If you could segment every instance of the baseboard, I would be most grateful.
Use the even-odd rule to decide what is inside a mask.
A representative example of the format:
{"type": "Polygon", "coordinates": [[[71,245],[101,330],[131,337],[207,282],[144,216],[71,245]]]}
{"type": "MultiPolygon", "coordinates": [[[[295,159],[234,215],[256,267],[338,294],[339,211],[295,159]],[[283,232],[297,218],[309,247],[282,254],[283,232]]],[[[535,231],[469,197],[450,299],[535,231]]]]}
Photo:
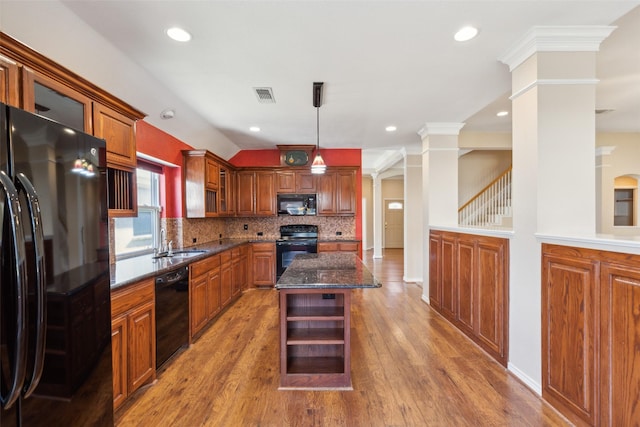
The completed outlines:
{"type": "Polygon", "coordinates": [[[528,387],[535,393],[541,397],[542,392],[541,385],[526,374],[514,365],[512,363],[508,363],[508,370],[528,387]]]}
{"type": "Polygon", "coordinates": [[[403,276],[403,281],[409,283],[415,283],[421,287],[422,287],[422,277],[419,277],[411,278],[403,276]]]}
{"type": "Polygon", "coordinates": [[[421,299],[421,300],[430,305],[430,301],[428,295],[426,295],[422,294],[421,299]]]}

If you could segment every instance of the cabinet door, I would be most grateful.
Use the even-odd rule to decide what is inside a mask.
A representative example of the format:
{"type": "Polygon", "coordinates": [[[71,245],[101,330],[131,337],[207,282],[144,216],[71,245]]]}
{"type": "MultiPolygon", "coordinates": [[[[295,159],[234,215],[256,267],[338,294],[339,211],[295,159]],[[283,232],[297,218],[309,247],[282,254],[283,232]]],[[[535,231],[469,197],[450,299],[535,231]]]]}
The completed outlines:
{"type": "Polygon", "coordinates": [[[93,110],[95,129],[94,135],[106,140],[107,154],[107,165],[116,165],[133,168],[137,166],[134,120],[133,120],[98,103],[94,103],[93,110]]]}
{"type": "Polygon", "coordinates": [[[256,211],[256,215],[267,216],[276,216],[276,201],[274,179],[275,176],[274,172],[268,171],[270,172],[257,172],[255,182],[256,211]]]}
{"type": "Polygon", "coordinates": [[[237,205],[237,216],[253,215],[255,212],[254,198],[255,184],[255,172],[239,171],[236,176],[237,182],[237,205]]]}
{"type": "Polygon", "coordinates": [[[490,238],[480,238],[477,247],[477,262],[475,270],[476,274],[475,281],[476,285],[475,296],[477,294],[475,334],[484,343],[484,348],[494,353],[495,357],[506,362],[506,351],[508,317],[507,296],[508,292],[506,267],[508,263],[505,244],[490,238]]]}
{"type": "Polygon", "coordinates": [[[125,400],[127,396],[127,376],[128,366],[127,361],[128,349],[127,318],[126,314],[112,319],[112,363],[113,385],[113,400],[114,410],[118,408],[125,400]]]}
{"type": "Polygon", "coordinates": [[[253,286],[275,286],[275,253],[270,251],[271,252],[254,252],[253,257],[253,286]]]}
{"type": "Polygon", "coordinates": [[[190,316],[192,336],[202,329],[206,324],[208,320],[207,299],[208,274],[206,273],[191,279],[190,288],[191,312],[190,316]]]}
{"type": "Polygon", "coordinates": [[[218,189],[219,183],[219,173],[220,173],[218,164],[212,159],[208,158],[206,160],[206,187],[212,189],[218,189]]]}
{"type": "Polygon", "coordinates": [[[639,350],[640,346],[640,271],[636,265],[613,265],[603,262],[601,276],[601,318],[599,324],[601,339],[601,355],[599,359],[601,364],[601,384],[600,389],[601,405],[600,426],[627,426],[636,425],[640,419],[640,408],[637,403],[640,392],[640,354],[639,350]]]}
{"type": "Polygon", "coordinates": [[[441,263],[441,236],[436,233],[431,233],[429,243],[429,301],[430,305],[439,310],[440,309],[441,293],[441,269],[440,271],[441,263]]]}
{"type": "Polygon", "coordinates": [[[336,213],[336,197],[335,193],[336,189],[336,177],[335,173],[328,172],[322,175],[318,175],[317,182],[317,215],[332,215],[336,213]]]}
{"type": "Polygon", "coordinates": [[[456,318],[459,323],[459,327],[466,332],[473,334],[475,323],[475,309],[477,304],[475,284],[476,258],[473,238],[460,237],[457,242],[455,259],[456,269],[457,285],[456,290],[457,294],[455,298],[456,304],[456,318]]]}
{"type": "Polygon", "coordinates": [[[275,176],[276,182],[276,193],[295,193],[296,189],[296,173],[293,171],[278,171],[275,176]]]}
{"type": "Polygon", "coordinates": [[[336,214],[343,215],[355,215],[356,209],[356,203],[355,196],[356,194],[355,171],[340,171],[336,172],[336,214]]]}
{"type": "Polygon", "coordinates": [[[442,282],[441,305],[442,313],[451,320],[455,321],[457,291],[456,290],[456,285],[455,238],[443,236],[442,241],[442,247],[441,251],[442,257],[440,269],[442,282]]]}
{"type": "Polygon", "coordinates": [[[209,320],[219,313],[221,309],[221,281],[220,268],[216,268],[208,272],[207,285],[207,316],[209,320]]]}
{"type": "Polygon", "coordinates": [[[7,58],[0,56],[0,102],[11,106],[20,107],[19,76],[19,68],[16,63],[7,58]]]}
{"type": "Polygon", "coordinates": [[[597,371],[595,353],[595,331],[597,326],[595,306],[597,262],[588,260],[551,255],[543,255],[542,266],[542,388],[543,397],[555,406],[562,408],[575,414],[590,425],[596,425],[595,413],[596,398],[595,377],[597,371]]]}
{"type": "Polygon", "coordinates": [[[316,175],[309,172],[305,172],[297,171],[295,175],[295,184],[296,192],[306,194],[312,193],[316,193],[316,175]]]}
{"type": "Polygon", "coordinates": [[[128,390],[130,394],[146,382],[155,378],[156,351],[155,350],[155,306],[153,300],[137,307],[129,312],[128,317],[128,375],[129,373],[128,390]]]}
{"type": "Polygon", "coordinates": [[[220,270],[220,284],[221,306],[224,307],[231,301],[233,293],[233,288],[232,265],[229,256],[229,260],[222,263],[220,270]]]}

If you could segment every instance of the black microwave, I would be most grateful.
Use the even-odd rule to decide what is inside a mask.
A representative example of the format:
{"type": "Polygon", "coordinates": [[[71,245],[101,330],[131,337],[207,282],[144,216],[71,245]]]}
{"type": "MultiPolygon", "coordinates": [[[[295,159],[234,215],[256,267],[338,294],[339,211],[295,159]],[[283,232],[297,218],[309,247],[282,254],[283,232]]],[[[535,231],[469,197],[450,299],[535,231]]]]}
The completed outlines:
{"type": "Polygon", "coordinates": [[[277,194],[277,203],[278,215],[316,215],[316,194],[277,194]]]}

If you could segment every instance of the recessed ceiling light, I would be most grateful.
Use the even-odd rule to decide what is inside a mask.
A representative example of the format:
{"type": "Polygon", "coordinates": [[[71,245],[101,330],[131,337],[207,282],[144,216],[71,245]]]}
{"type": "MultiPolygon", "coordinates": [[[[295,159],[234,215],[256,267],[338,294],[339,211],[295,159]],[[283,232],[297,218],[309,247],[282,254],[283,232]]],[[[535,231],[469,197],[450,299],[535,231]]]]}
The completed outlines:
{"type": "Polygon", "coordinates": [[[474,38],[478,33],[478,29],[474,27],[470,26],[465,26],[459,30],[455,33],[454,38],[457,41],[461,42],[470,40],[474,38]]]}
{"type": "Polygon", "coordinates": [[[168,120],[166,119],[171,119],[175,117],[175,110],[169,108],[162,111],[161,110],[160,117],[163,119],[168,120]]]}
{"type": "Polygon", "coordinates": [[[260,131],[260,127],[254,126],[252,126],[248,129],[252,132],[258,132],[260,131]]]}
{"type": "Polygon", "coordinates": [[[499,117],[504,117],[509,115],[509,112],[507,111],[499,111],[496,115],[499,117]]]}
{"type": "Polygon", "coordinates": [[[384,129],[388,132],[393,132],[397,130],[397,127],[392,125],[388,126],[384,129]]]}
{"type": "Polygon", "coordinates": [[[186,42],[191,40],[191,34],[185,30],[181,28],[177,27],[172,27],[167,30],[166,33],[170,38],[176,41],[182,42],[186,42]]]}

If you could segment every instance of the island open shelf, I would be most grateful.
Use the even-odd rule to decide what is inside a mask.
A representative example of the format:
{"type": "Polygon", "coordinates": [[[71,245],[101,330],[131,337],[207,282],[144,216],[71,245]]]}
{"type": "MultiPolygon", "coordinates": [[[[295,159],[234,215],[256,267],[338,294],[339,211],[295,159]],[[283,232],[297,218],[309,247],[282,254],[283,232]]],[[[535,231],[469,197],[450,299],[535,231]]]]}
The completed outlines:
{"type": "Polygon", "coordinates": [[[322,253],[298,255],[284,273],[276,286],[280,293],[280,366],[281,380],[280,389],[342,389],[351,390],[351,349],[350,345],[351,321],[351,293],[353,288],[380,287],[379,283],[355,255],[343,253],[334,254],[322,253]]]}

